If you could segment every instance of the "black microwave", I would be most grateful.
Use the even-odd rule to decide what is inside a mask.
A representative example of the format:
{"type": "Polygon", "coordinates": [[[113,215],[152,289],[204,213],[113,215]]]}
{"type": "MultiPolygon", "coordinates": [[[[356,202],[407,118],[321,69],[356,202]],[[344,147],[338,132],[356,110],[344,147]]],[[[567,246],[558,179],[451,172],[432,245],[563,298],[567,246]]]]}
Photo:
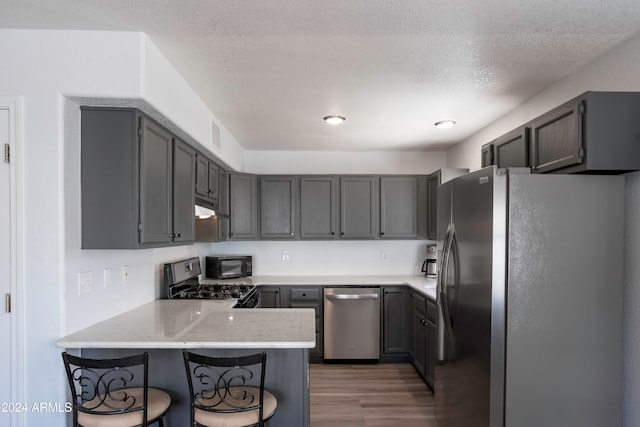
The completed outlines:
{"type": "Polygon", "coordinates": [[[244,277],[248,276],[252,276],[252,256],[229,255],[224,256],[209,256],[205,257],[205,277],[213,279],[227,279],[244,277]]]}

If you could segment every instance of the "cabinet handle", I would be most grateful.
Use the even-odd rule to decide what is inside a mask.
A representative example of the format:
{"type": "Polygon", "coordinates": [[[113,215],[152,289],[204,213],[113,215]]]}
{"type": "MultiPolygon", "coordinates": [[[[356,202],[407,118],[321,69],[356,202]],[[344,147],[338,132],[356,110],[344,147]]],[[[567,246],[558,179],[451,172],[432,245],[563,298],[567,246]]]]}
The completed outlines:
{"type": "Polygon", "coordinates": [[[332,232],[329,234],[334,235],[335,235],[335,232],[332,232]]]}
{"type": "Polygon", "coordinates": [[[341,235],[344,235],[344,232],[341,232],[341,235]]]}
{"type": "Polygon", "coordinates": [[[382,232],[381,231],[381,235],[384,235],[386,233],[382,232]]]}
{"type": "Polygon", "coordinates": [[[179,238],[181,238],[181,233],[178,233],[177,236],[179,238]]]}
{"type": "Polygon", "coordinates": [[[291,236],[295,236],[293,235],[296,233],[292,232],[290,234],[291,236]]]}
{"type": "Polygon", "coordinates": [[[306,297],[306,293],[303,293],[302,296],[305,297],[306,297]]]}

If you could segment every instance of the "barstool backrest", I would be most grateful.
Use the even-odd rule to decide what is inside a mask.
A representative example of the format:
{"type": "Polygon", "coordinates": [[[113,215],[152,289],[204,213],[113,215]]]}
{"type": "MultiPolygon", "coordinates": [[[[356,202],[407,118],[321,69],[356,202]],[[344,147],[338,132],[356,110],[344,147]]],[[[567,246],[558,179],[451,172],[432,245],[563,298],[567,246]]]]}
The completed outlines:
{"type": "Polygon", "coordinates": [[[191,408],[191,425],[194,425],[194,413],[197,408],[208,412],[227,413],[232,413],[258,410],[259,425],[262,425],[264,402],[264,383],[266,360],[266,353],[262,353],[239,357],[212,357],[191,353],[185,350],[183,353],[189,388],[191,408]]]}
{"type": "Polygon", "coordinates": [[[78,412],[97,415],[117,415],[140,411],[140,426],[147,427],[148,391],[148,353],[115,359],[91,359],[74,356],[64,352],[62,355],[72,396],[74,425],[77,425],[78,412]],[[142,388],[142,392],[134,395],[129,391],[142,388]]]}

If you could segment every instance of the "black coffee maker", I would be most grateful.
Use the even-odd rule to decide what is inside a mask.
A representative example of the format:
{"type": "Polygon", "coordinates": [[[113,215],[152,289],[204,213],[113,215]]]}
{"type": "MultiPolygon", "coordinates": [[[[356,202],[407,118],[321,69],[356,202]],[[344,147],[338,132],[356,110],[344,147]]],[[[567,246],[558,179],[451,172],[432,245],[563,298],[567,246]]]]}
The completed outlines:
{"type": "Polygon", "coordinates": [[[427,246],[427,257],[423,263],[421,271],[424,273],[426,277],[435,279],[437,276],[437,244],[432,244],[427,246]]]}

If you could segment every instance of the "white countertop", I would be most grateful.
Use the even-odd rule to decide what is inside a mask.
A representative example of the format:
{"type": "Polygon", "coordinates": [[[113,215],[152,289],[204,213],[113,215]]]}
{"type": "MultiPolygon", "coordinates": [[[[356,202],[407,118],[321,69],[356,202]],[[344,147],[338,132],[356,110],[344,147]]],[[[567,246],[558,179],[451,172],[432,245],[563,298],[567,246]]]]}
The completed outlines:
{"type": "Polygon", "coordinates": [[[89,327],[60,339],[57,343],[58,347],[67,348],[155,348],[170,349],[203,348],[229,349],[270,348],[315,348],[315,313],[313,309],[231,309],[236,300],[219,301],[211,300],[157,300],[89,327]]]}
{"type": "MultiPolygon", "coordinates": [[[[336,285],[375,285],[379,286],[388,285],[405,285],[420,292],[430,298],[436,301],[436,280],[423,275],[417,276],[365,276],[361,275],[347,276],[319,276],[305,275],[303,276],[254,276],[231,280],[224,280],[225,283],[247,283],[257,285],[282,285],[286,286],[295,285],[323,285],[327,286],[336,285]]],[[[204,283],[220,283],[220,280],[202,278],[199,282],[204,283]]]]}

